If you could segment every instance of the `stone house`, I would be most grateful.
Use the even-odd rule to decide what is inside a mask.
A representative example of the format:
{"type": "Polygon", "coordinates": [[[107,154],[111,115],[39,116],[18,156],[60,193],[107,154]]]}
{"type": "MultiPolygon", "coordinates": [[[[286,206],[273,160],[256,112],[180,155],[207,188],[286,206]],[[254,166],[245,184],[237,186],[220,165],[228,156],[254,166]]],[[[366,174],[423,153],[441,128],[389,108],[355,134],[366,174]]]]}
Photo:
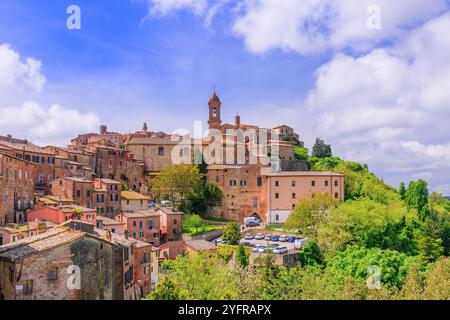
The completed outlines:
{"type": "Polygon", "coordinates": [[[27,221],[27,213],[35,206],[34,197],[34,180],[36,173],[36,166],[34,163],[27,161],[5,154],[0,154],[0,226],[9,223],[22,223],[27,221]]]}

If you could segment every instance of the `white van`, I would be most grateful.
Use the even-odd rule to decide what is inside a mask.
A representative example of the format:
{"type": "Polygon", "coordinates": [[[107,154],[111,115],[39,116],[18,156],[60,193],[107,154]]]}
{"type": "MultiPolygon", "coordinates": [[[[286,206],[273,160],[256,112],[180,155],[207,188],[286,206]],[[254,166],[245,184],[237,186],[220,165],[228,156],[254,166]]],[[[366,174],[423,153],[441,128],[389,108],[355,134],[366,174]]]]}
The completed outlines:
{"type": "Polygon", "coordinates": [[[244,217],[244,222],[245,226],[255,226],[259,224],[259,219],[258,219],[255,217],[246,217],[245,219],[244,217]]]}

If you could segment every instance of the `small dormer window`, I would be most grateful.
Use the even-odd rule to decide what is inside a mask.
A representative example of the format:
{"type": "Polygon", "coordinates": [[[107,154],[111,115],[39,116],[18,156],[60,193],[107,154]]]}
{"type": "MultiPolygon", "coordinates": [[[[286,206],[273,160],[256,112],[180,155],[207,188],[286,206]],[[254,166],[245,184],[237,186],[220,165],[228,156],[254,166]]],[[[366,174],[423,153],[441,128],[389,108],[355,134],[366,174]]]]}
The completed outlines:
{"type": "Polygon", "coordinates": [[[217,115],[217,109],[215,108],[214,107],[212,112],[214,119],[217,115]]]}

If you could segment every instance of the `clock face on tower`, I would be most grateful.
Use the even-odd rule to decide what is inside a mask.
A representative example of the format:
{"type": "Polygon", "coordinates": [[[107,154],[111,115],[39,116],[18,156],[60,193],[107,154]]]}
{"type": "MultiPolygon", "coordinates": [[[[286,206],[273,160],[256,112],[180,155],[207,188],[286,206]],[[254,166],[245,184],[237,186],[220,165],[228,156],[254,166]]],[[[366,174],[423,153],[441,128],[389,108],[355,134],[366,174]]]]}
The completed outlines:
{"type": "Polygon", "coordinates": [[[215,109],[214,107],[212,112],[214,113],[212,113],[214,118],[217,116],[217,112],[216,107],[215,109]]]}

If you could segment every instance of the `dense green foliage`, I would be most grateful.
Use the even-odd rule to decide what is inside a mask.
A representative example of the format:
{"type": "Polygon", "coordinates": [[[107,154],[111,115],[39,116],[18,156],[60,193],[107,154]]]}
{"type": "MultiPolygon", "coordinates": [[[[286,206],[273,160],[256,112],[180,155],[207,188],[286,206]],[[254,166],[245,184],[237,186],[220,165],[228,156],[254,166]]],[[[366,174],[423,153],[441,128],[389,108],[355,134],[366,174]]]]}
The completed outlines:
{"type": "Polygon", "coordinates": [[[420,220],[424,221],[427,216],[429,212],[428,207],[428,199],[429,195],[428,191],[427,184],[424,180],[421,179],[415,182],[410,182],[410,183],[405,193],[405,201],[406,205],[409,209],[413,208],[417,210],[420,220]]]}
{"type": "MultiPolygon", "coordinates": [[[[450,201],[439,194],[429,195],[426,182],[422,180],[410,183],[408,188],[400,186],[399,190],[389,186],[370,172],[366,165],[330,157],[306,157],[311,170],[331,171],[345,174],[345,201],[339,204],[329,197],[317,194],[311,200],[301,200],[282,228],[299,231],[310,239],[298,254],[298,266],[290,268],[275,265],[274,257],[269,254],[257,259],[257,268],[246,268],[245,252],[239,248],[222,250],[217,254],[178,257],[171,267],[171,273],[167,276],[174,282],[179,297],[187,299],[439,299],[450,300],[450,261],[448,257],[450,246],[450,201]],[[369,283],[374,271],[379,271],[380,288],[370,290],[369,283]]],[[[239,225],[229,223],[224,239],[238,240],[240,232],[239,225]]],[[[163,297],[168,296],[165,284],[161,289],[163,297]]]]}
{"type": "Polygon", "coordinates": [[[309,152],[307,148],[300,146],[296,147],[294,147],[294,156],[296,160],[307,160],[308,158],[308,152],[309,152]]]}
{"type": "Polygon", "coordinates": [[[227,241],[231,244],[238,244],[241,238],[240,226],[239,223],[235,222],[229,222],[225,227],[222,236],[223,241],[227,241]]]}
{"type": "Polygon", "coordinates": [[[249,264],[249,256],[246,251],[244,245],[240,244],[238,247],[237,253],[236,256],[237,261],[241,267],[246,268],[249,264]]]}
{"type": "Polygon", "coordinates": [[[192,236],[200,234],[217,229],[221,229],[221,226],[216,226],[207,224],[199,215],[193,214],[186,214],[183,219],[183,233],[192,236]]]}

